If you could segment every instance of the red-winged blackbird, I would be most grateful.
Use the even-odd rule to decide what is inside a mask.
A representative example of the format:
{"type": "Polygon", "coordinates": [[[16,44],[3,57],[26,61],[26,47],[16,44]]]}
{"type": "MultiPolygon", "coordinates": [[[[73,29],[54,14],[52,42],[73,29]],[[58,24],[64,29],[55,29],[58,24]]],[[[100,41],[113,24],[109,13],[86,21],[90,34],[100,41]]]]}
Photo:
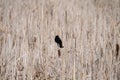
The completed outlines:
{"type": "Polygon", "coordinates": [[[55,41],[61,49],[62,48],[63,48],[62,42],[58,35],[55,36],[55,41]]]}

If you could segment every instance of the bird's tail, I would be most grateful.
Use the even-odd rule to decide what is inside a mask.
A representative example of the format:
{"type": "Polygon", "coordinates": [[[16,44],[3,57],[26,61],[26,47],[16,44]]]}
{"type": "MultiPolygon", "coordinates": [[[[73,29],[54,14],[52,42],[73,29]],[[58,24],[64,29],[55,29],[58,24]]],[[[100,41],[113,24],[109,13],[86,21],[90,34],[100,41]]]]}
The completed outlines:
{"type": "Polygon", "coordinates": [[[65,47],[61,44],[60,43],[60,48],[64,48],[65,47]]]}

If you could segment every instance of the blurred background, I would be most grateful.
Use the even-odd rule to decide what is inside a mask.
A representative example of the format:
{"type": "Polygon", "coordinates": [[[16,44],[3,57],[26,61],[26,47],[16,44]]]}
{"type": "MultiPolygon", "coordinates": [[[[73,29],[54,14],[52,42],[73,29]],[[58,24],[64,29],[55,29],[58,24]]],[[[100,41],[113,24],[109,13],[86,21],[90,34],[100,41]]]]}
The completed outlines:
{"type": "Polygon", "coordinates": [[[119,49],[120,43],[120,0],[0,0],[0,80],[120,80],[120,53],[119,49]],[[56,35],[59,35],[63,43],[64,48],[60,49],[57,45],[54,40],[56,35]],[[58,55],[59,51],[61,54],[61,56],[58,55]]]}

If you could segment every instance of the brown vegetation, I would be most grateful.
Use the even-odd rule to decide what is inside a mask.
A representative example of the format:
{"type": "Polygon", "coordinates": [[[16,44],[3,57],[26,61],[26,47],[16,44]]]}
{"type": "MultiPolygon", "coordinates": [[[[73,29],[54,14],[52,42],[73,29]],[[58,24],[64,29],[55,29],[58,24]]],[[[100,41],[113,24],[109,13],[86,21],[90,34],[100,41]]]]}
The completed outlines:
{"type": "Polygon", "coordinates": [[[0,0],[0,80],[120,80],[120,53],[119,49],[120,43],[120,0],[0,0]],[[59,49],[54,41],[55,35],[59,35],[63,42],[64,48],[59,49]]]}

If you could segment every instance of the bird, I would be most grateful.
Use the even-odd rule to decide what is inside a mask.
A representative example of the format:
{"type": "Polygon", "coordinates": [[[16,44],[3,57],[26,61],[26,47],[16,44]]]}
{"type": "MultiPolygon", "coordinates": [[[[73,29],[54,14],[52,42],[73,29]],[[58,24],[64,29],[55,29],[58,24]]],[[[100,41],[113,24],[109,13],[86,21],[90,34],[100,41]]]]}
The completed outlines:
{"type": "Polygon", "coordinates": [[[58,35],[55,36],[55,41],[60,48],[61,48],[65,47],[62,45],[62,41],[58,35]]]}

